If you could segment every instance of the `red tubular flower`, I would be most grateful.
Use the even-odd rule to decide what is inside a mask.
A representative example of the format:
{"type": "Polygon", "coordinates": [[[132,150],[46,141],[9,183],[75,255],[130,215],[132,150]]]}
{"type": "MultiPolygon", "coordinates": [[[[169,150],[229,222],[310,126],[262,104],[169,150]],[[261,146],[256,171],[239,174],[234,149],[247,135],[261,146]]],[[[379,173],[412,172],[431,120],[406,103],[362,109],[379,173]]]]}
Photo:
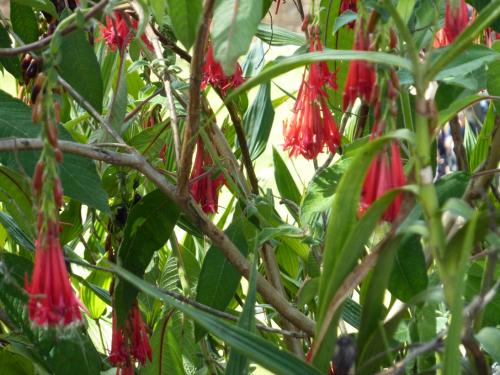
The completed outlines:
{"type": "MultiPolygon", "coordinates": [[[[369,103],[371,100],[376,79],[376,74],[372,65],[365,61],[355,60],[350,63],[345,89],[343,95],[343,110],[346,111],[349,106],[353,104],[358,97],[363,101],[369,103]]],[[[356,36],[354,46],[354,50],[363,51],[369,51],[369,43],[368,36],[364,34],[361,27],[360,27],[356,36]]]]}
{"type": "Polygon", "coordinates": [[[109,360],[114,366],[119,367],[118,374],[126,375],[134,373],[134,360],[144,366],[147,360],[152,361],[152,350],[150,345],[146,327],[142,319],[137,303],[134,303],[123,326],[119,328],[117,326],[115,313],[113,313],[112,320],[112,342],[111,351],[109,355],[109,360]]]}
{"type": "MultiPolygon", "coordinates": [[[[114,12],[114,20],[110,17],[106,15],[106,26],[99,25],[101,35],[97,40],[105,40],[107,45],[111,48],[112,51],[116,51],[117,47],[120,51],[128,46],[133,36],[133,34],[121,12],[114,12]]],[[[150,50],[153,50],[153,46],[145,34],[140,37],[150,50]]],[[[133,18],[128,18],[134,30],[137,30],[138,22],[133,18]]]]}
{"type": "Polygon", "coordinates": [[[273,1],[277,3],[276,5],[275,14],[278,14],[279,8],[282,0],[275,0],[273,1]]]}
{"type": "MultiPolygon", "coordinates": [[[[366,177],[364,183],[361,196],[360,208],[359,210],[361,214],[365,212],[372,203],[389,190],[406,185],[406,181],[399,149],[397,142],[392,142],[390,146],[390,156],[389,153],[389,147],[379,154],[372,162],[370,166],[366,177]]],[[[383,218],[391,223],[398,215],[400,209],[402,198],[402,194],[398,194],[392,203],[384,213],[383,218]]]]}
{"type": "Polygon", "coordinates": [[[448,43],[452,43],[456,38],[467,26],[469,22],[468,8],[465,0],[460,0],[460,4],[454,9],[450,3],[450,0],[446,0],[445,17],[445,24],[443,29],[447,39],[448,43]]]}
{"type": "Polygon", "coordinates": [[[240,86],[244,81],[242,74],[242,69],[239,63],[237,63],[234,74],[228,77],[224,72],[220,63],[216,61],[214,56],[213,47],[210,45],[207,52],[207,57],[203,69],[203,74],[201,86],[203,91],[208,85],[220,90],[222,95],[225,96],[228,90],[240,86]]]}
{"type": "MultiPolygon", "coordinates": [[[[311,64],[308,71],[304,71],[303,78],[293,110],[294,114],[290,123],[285,120],[283,129],[284,133],[284,149],[289,151],[289,156],[296,156],[300,154],[307,159],[314,159],[327,146],[331,153],[335,153],[341,142],[341,137],[333,117],[330,112],[327,102],[326,84],[335,90],[337,88],[335,73],[330,72],[325,62],[311,64]]],[[[322,46],[319,38],[319,34],[316,29],[316,37],[314,41],[310,32],[310,52],[322,51],[322,46]]]]}
{"type": "Polygon", "coordinates": [[[79,323],[82,319],[80,308],[81,304],[73,292],[64,260],[59,238],[59,222],[49,220],[45,231],[39,224],[38,233],[38,237],[35,242],[35,261],[31,284],[28,283],[27,278],[25,287],[29,295],[28,307],[30,320],[37,326],[46,326],[53,327],[61,325],[66,326],[70,325],[74,323],[79,323]]]}
{"type": "Polygon", "coordinates": [[[224,181],[223,173],[219,173],[217,176],[213,176],[211,171],[215,166],[209,153],[205,151],[203,141],[199,137],[197,145],[197,152],[192,170],[190,186],[191,193],[195,201],[201,205],[204,212],[207,213],[216,213],[218,209],[218,192],[224,181]]]}

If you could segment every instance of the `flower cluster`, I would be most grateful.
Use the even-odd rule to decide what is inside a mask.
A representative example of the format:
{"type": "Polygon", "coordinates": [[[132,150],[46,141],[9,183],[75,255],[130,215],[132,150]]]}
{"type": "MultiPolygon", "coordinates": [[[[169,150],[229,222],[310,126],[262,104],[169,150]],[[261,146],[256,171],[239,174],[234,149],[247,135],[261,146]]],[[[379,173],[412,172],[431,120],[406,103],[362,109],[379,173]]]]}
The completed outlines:
{"type": "MultiPolygon", "coordinates": [[[[35,242],[35,262],[31,283],[26,278],[25,287],[29,295],[28,310],[30,319],[35,325],[47,327],[66,326],[80,322],[82,318],[80,308],[81,304],[73,292],[64,260],[59,238],[59,222],[50,219],[44,228],[39,228],[38,237],[35,242]]],[[[42,214],[39,214],[39,226],[42,226],[42,214]]]]}
{"type": "MultiPolygon", "coordinates": [[[[294,114],[290,123],[284,121],[284,149],[289,151],[290,156],[296,156],[300,154],[307,159],[314,159],[326,146],[331,153],[335,153],[341,142],[341,137],[327,103],[327,86],[333,89],[337,89],[335,72],[330,72],[326,62],[318,62],[310,65],[304,72],[301,84],[293,110],[294,114]]],[[[318,29],[310,29],[310,52],[320,51],[324,50],[320,41],[318,29]]]]}
{"type": "Polygon", "coordinates": [[[148,334],[136,301],[132,307],[126,320],[122,327],[117,327],[116,314],[113,312],[112,321],[112,341],[111,350],[109,356],[109,361],[115,366],[119,368],[118,373],[121,371],[122,375],[134,374],[134,363],[135,361],[144,366],[147,360],[152,361],[152,350],[149,341],[148,334]]]}
{"type": "Polygon", "coordinates": [[[224,181],[224,175],[220,172],[214,176],[211,171],[216,167],[209,153],[205,149],[204,144],[201,138],[199,138],[197,144],[197,151],[190,179],[190,191],[195,201],[200,204],[205,213],[216,213],[218,209],[218,192],[224,181]]]}
{"type": "Polygon", "coordinates": [[[445,22],[444,27],[435,34],[433,46],[437,48],[446,46],[452,43],[467,26],[469,23],[469,16],[467,3],[464,0],[460,0],[458,7],[454,8],[450,2],[450,0],[446,0],[445,11],[445,22]]]}
{"type": "Polygon", "coordinates": [[[215,60],[213,48],[210,44],[207,53],[206,60],[203,67],[203,73],[201,87],[203,91],[209,84],[216,89],[220,90],[221,94],[225,96],[228,90],[240,86],[244,81],[242,74],[242,69],[239,63],[236,65],[234,74],[230,76],[226,76],[220,63],[215,60]]]}
{"type": "MultiPolygon", "coordinates": [[[[370,166],[363,185],[359,210],[361,214],[365,212],[371,204],[379,198],[386,192],[392,189],[406,185],[406,181],[399,149],[397,142],[393,141],[389,147],[385,147],[383,151],[376,156],[370,166]]],[[[402,195],[400,192],[385,212],[383,218],[390,222],[394,221],[400,210],[402,199],[402,195]]]]}
{"type": "MultiPolygon", "coordinates": [[[[137,30],[138,22],[133,18],[128,16],[124,13],[116,11],[114,13],[114,19],[109,16],[106,16],[106,26],[99,25],[99,27],[101,34],[100,40],[105,40],[106,44],[110,47],[112,51],[116,51],[116,49],[123,50],[130,42],[133,36],[133,32],[131,31],[127,22],[128,21],[134,30],[137,30]]],[[[153,50],[153,46],[149,40],[144,34],[140,37],[150,50],[153,50]]]]}
{"type": "MultiPolygon", "coordinates": [[[[357,97],[360,98],[363,102],[367,103],[371,102],[376,79],[376,73],[374,67],[368,62],[361,60],[355,60],[351,62],[348,73],[345,89],[343,95],[343,110],[346,111],[348,107],[353,105],[357,97]]],[[[368,51],[370,47],[368,34],[363,31],[363,27],[359,27],[355,37],[354,50],[361,51],[368,51]]]]}

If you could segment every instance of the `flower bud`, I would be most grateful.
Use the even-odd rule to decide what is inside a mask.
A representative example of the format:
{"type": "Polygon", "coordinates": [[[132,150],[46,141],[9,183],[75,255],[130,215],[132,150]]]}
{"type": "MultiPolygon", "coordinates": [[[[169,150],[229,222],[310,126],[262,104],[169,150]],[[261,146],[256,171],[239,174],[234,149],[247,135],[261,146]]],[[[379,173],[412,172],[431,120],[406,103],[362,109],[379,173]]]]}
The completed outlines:
{"type": "Polygon", "coordinates": [[[57,207],[60,208],[62,207],[64,202],[63,199],[63,193],[61,183],[59,178],[56,178],[54,182],[54,199],[57,207]]]}
{"type": "Polygon", "coordinates": [[[44,165],[43,161],[38,161],[36,165],[35,170],[33,177],[33,188],[37,196],[39,195],[42,189],[43,183],[43,177],[44,165]]]}
{"type": "Polygon", "coordinates": [[[58,148],[55,148],[54,151],[56,160],[58,161],[56,162],[62,163],[64,158],[63,155],[62,151],[58,148]]]}
{"type": "Polygon", "coordinates": [[[53,120],[48,119],[46,125],[46,132],[49,143],[55,148],[57,148],[58,144],[58,133],[57,128],[52,121],[53,120]]]}

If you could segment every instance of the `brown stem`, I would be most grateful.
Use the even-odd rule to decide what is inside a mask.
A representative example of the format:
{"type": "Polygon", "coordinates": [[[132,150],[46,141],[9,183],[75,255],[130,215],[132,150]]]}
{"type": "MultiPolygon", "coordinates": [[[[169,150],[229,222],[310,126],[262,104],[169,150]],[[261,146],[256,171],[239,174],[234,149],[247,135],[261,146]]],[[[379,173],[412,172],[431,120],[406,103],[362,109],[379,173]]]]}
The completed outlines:
{"type": "Polygon", "coordinates": [[[355,134],[355,139],[361,138],[363,134],[366,123],[368,118],[369,110],[369,105],[365,103],[362,103],[359,112],[358,121],[355,134]]]}
{"type": "MultiPolygon", "coordinates": [[[[192,223],[211,239],[212,243],[217,246],[229,261],[244,277],[248,279],[251,268],[250,264],[224,232],[213,223],[209,219],[192,199],[185,199],[176,194],[175,186],[168,182],[161,173],[152,166],[137,152],[126,154],[104,150],[94,146],[59,140],[59,147],[62,151],[76,154],[113,164],[131,167],[137,170],[153,183],[167,196],[178,205],[192,223]]],[[[267,303],[271,305],[285,318],[308,335],[313,336],[315,329],[315,322],[307,317],[294,307],[262,276],[258,274],[257,281],[257,289],[267,303]]],[[[17,151],[39,149],[43,148],[43,142],[39,139],[22,138],[24,139],[8,139],[0,140],[0,151],[17,151]]]]}
{"type": "Polygon", "coordinates": [[[153,31],[156,35],[160,41],[162,45],[171,50],[184,60],[190,63],[191,63],[192,58],[190,54],[186,51],[179,47],[172,41],[167,38],[158,30],[153,26],[155,25],[151,25],[153,31]]]}
{"type": "MultiPolygon", "coordinates": [[[[278,264],[277,263],[275,255],[275,251],[270,244],[266,243],[261,247],[261,252],[266,272],[267,277],[275,289],[286,299],[286,293],[282,283],[278,264]]],[[[304,352],[300,341],[296,338],[288,336],[284,339],[289,350],[295,354],[300,358],[304,358],[304,352]]],[[[288,331],[296,331],[296,328],[288,321],[282,318],[281,325],[288,331]]]]}
{"type": "Polygon", "coordinates": [[[192,156],[195,144],[195,136],[198,131],[200,120],[201,89],[202,71],[205,55],[205,47],[208,36],[210,22],[214,8],[215,0],[207,0],[204,6],[203,19],[197,33],[191,65],[190,86],[189,94],[188,115],[184,130],[181,155],[179,169],[179,173],[177,190],[180,197],[187,200],[189,196],[189,177],[192,161],[192,156]]]}
{"type": "Polygon", "coordinates": [[[158,89],[152,94],[139,103],[134,109],[125,116],[124,121],[125,122],[127,122],[135,116],[147,103],[155,97],[163,92],[164,90],[165,89],[161,88],[159,89],[158,89]]]}
{"type": "Polygon", "coordinates": [[[466,151],[463,142],[463,138],[461,132],[461,126],[458,119],[458,116],[455,116],[449,121],[451,133],[453,139],[454,145],[454,152],[457,158],[457,162],[458,170],[463,171],[468,171],[468,165],[466,151]]]}
{"type": "MultiPolygon", "coordinates": [[[[54,34],[53,34],[38,40],[38,41],[13,48],[0,48],[0,56],[13,56],[42,48],[49,44],[52,39],[54,34]]],[[[101,11],[107,4],[109,0],[102,0],[94,6],[84,17],[85,21],[93,17],[101,11]]],[[[66,35],[76,30],[79,27],[75,24],[74,24],[61,31],[62,35],[66,35]]]]}

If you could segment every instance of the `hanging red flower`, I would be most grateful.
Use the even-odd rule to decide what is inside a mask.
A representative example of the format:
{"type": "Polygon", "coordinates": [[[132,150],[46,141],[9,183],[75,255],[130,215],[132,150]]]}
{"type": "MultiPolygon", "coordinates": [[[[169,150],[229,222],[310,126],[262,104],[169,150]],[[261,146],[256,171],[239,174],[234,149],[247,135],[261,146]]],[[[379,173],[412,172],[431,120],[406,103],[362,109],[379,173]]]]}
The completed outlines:
{"type": "Polygon", "coordinates": [[[138,362],[140,365],[145,366],[147,360],[152,361],[152,350],[149,341],[148,334],[136,301],[132,307],[126,320],[123,326],[119,328],[116,321],[116,314],[113,312],[112,321],[112,341],[111,350],[109,356],[109,360],[114,366],[118,367],[122,375],[134,374],[134,362],[138,362]]]}
{"type": "Polygon", "coordinates": [[[216,61],[214,56],[213,47],[210,45],[208,49],[205,63],[203,69],[201,88],[203,90],[209,85],[221,91],[221,95],[225,96],[228,90],[240,86],[244,81],[242,74],[242,69],[239,63],[237,63],[234,74],[228,77],[224,72],[220,63],[216,61]]]}
{"type": "MultiPolygon", "coordinates": [[[[397,142],[392,142],[390,146],[385,148],[372,162],[365,178],[361,196],[360,208],[359,210],[361,214],[365,212],[372,203],[389,190],[406,185],[406,181],[399,149],[397,142]]],[[[390,222],[394,221],[400,210],[402,199],[402,194],[398,194],[392,203],[384,213],[383,218],[390,222]]]]}
{"type": "MultiPolygon", "coordinates": [[[[345,89],[343,95],[343,110],[346,111],[349,106],[353,104],[358,96],[363,102],[367,103],[371,102],[376,78],[376,73],[373,65],[368,62],[361,60],[355,60],[350,63],[345,89]]],[[[369,41],[368,36],[363,31],[361,26],[357,32],[354,44],[354,50],[361,51],[369,51],[369,41]]]]}
{"type": "Polygon", "coordinates": [[[64,260],[59,238],[60,227],[58,221],[48,220],[46,224],[46,228],[42,228],[43,216],[39,213],[39,221],[38,236],[35,242],[35,258],[32,279],[30,285],[26,277],[25,287],[29,295],[28,307],[30,319],[34,325],[53,327],[62,325],[67,326],[81,321],[82,317],[80,309],[81,304],[73,292],[64,260]]]}
{"type": "MultiPolygon", "coordinates": [[[[99,28],[101,35],[97,40],[105,40],[106,44],[110,47],[112,51],[116,51],[117,47],[120,50],[126,48],[132,39],[133,35],[124,17],[127,17],[134,30],[137,30],[138,22],[134,18],[122,15],[122,12],[115,11],[114,14],[114,19],[106,15],[106,26],[99,25],[99,28]]],[[[150,50],[153,50],[153,46],[145,34],[140,37],[150,50]]]]}
{"type": "MultiPolygon", "coordinates": [[[[326,62],[312,63],[309,68],[304,70],[302,81],[293,110],[294,114],[290,123],[284,121],[284,149],[289,151],[290,156],[296,156],[300,154],[307,159],[314,159],[326,146],[331,153],[335,153],[341,142],[341,137],[336,125],[335,121],[328,108],[326,86],[337,89],[335,73],[330,72],[326,62]]],[[[323,51],[317,28],[313,39],[311,28],[310,37],[310,52],[323,51]]]]}
{"type": "Polygon", "coordinates": [[[458,36],[467,26],[469,22],[468,8],[465,0],[460,0],[460,4],[454,9],[452,5],[449,0],[446,1],[445,16],[445,24],[443,29],[449,44],[452,43],[458,36]]]}
{"type": "Polygon", "coordinates": [[[209,153],[205,149],[202,139],[199,137],[197,144],[197,151],[190,179],[190,191],[195,201],[201,205],[204,212],[207,213],[216,213],[218,209],[218,196],[220,188],[224,182],[224,176],[220,171],[215,177],[212,173],[212,169],[214,169],[215,165],[209,153]]]}

